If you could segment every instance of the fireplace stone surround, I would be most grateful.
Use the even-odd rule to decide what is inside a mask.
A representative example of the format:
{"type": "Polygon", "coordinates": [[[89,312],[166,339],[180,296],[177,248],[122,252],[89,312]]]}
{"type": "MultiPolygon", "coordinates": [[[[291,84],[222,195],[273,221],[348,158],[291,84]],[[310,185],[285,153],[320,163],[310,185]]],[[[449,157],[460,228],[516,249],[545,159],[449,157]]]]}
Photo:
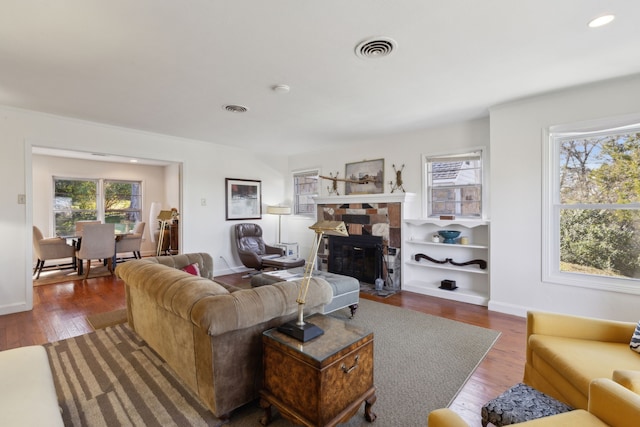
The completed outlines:
{"type": "MultiPolygon", "coordinates": [[[[321,197],[316,197],[317,211],[317,220],[343,221],[347,227],[350,236],[377,236],[381,238],[382,264],[379,273],[375,271],[368,275],[369,279],[377,274],[384,279],[386,287],[398,290],[401,286],[401,266],[402,224],[403,214],[406,210],[403,204],[413,199],[414,194],[408,193],[400,194],[376,194],[321,197]]],[[[329,259],[330,255],[329,238],[326,235],[319,251],[319,268],[324,271],[329,271],[329,259]]]]}

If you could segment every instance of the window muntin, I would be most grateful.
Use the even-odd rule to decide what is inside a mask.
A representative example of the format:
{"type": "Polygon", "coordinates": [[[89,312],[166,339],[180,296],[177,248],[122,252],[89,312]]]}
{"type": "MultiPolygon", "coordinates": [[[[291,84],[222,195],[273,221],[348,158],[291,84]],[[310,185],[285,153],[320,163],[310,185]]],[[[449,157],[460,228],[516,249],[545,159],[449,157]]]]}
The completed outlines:
{"type": "Polygon", "coordinates": [[[551,188],[547,191],[550,197],[549,212],[550,237],[547,242],[548,270],[545,275],[547,280],[598,288],[616,287],[620,290],[628,289],[629,281],[638,281],[640,275],[640,125],[586,132],[572,132],[552,133],[549,140],[552,170],[551,188]]]}
{"type": "Polygon", "coordinates": [[[75,234],[75,222],[82,220],[100,220],[106,223],[114,223],[117,232],[125,233],[131,230],[136,222],[142,220],[142,184],[138,181],[120,181],[114,180],[65,178],[53,177],[53,184],[54,188],[53,205],[54,228],[56,236],[67,236],[75,234]]]}
{"type": "Polygon", "coordinates": [[[319,192],[319,170],[316,169],[310,170],[295,172],[293,176],[294,202],[294,214],[312,217],[316,217],[316,212],[315,203],[313,197],[318,196],[319,192]]]}
{"type": "Polygon", "coordinates": [[[425,161],[427,215],[431,217],[436,217],[442,215],[453,215],[457,217],[472,218],[482,218],[483,173],[482,164],[482,149],[476,151],[458,154],[451,154],[439,156],[426,156],[425,161]]]}

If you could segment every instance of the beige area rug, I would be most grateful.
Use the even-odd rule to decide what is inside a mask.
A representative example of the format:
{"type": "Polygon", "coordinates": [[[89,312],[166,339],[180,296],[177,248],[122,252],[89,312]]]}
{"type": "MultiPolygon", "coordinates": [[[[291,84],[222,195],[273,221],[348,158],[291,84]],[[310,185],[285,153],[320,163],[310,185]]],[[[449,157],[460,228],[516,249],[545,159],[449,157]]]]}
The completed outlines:
{"type": "MultiPolygon", "coordinates": [[[[33,286],[37,286],[61,283],[84,279],[84,273],[80,276],[78,275],[76,270],[69,269],[67,270],[55,270],[42,272],[39,279],[33,279],[33,286]]],[[[90,271],[89,278],[104,277],[111,275],[111,274],[107,267],[94,262],[90,271]]]]}
{"type": "Polygon", "coordinates": [[[120,309],[113,311],[91,315],[87,316],[88,323],[92,326],[94,330],[103,329],[107,327],[112,326],[123,323],[127,321],[127,309],[120,309]]]}
{"type": "MultiPolygon", "coordinates": [[[[49,355],[66,426],[218,426],[222,425],[181,383],[170,368],[124,323],[85,335],[45,345],[49,355]]],[[[333,316],[374,331],[374,379],[377,390],[377,401],[373,407],[378,419],[372,425],[364,420],[364,404],[355,416],[342,426],[357,427],[424,426],[429,412],[436,408],[448,406],[499,336],[499,332],[362,299],[355,318],[348,321],[349,310],[336,311],[333,316]]],[[[255,401],[235,411],[228,425],[234,427],[256,427],[262,411],[255,401]]],[[[291,427],[291,423],[276,415],[271,427],[291,427]]]]}

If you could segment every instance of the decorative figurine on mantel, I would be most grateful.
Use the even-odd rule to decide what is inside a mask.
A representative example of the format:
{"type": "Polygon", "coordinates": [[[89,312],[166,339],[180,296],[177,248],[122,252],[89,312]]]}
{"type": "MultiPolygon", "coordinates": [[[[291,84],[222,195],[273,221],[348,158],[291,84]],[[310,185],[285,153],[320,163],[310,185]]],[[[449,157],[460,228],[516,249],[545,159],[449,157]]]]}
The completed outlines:
{"type": "Polygon", "coordinates": [[[398,170],[396,168],[394,163],[392,166],[396,175],[396,178],[395,185],[393,181],[388,182],[392,186],[391,191],[392,194],[395,190],[401,190],[402,192],[406,192],[403,186],[402,176],[402,172],[405,166],[403,163],[402,167],[398,170]]]}
{"type": "Polygon", "coordinates": [[[340,195],[338,191],[337,184],[339,172],[336,172],[335,178],[331,172],[329,173],[330,177],[331,182],[332,180],[332,185],[331,187],[327,186],[328,194],[330,195],[334,194],[338,196],[340,195]]]}

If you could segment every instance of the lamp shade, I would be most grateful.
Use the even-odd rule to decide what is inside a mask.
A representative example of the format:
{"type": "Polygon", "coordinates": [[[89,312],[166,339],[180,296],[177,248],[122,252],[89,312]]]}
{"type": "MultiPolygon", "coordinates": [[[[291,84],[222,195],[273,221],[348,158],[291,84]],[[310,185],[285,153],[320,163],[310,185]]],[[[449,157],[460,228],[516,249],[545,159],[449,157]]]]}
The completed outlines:
{"type": "Polygon", "coordinates": [[[290,215],[291,213],[291,207],[287,206],[267,206],[266,212],[267,214],[280,215],[290,215]]]}

